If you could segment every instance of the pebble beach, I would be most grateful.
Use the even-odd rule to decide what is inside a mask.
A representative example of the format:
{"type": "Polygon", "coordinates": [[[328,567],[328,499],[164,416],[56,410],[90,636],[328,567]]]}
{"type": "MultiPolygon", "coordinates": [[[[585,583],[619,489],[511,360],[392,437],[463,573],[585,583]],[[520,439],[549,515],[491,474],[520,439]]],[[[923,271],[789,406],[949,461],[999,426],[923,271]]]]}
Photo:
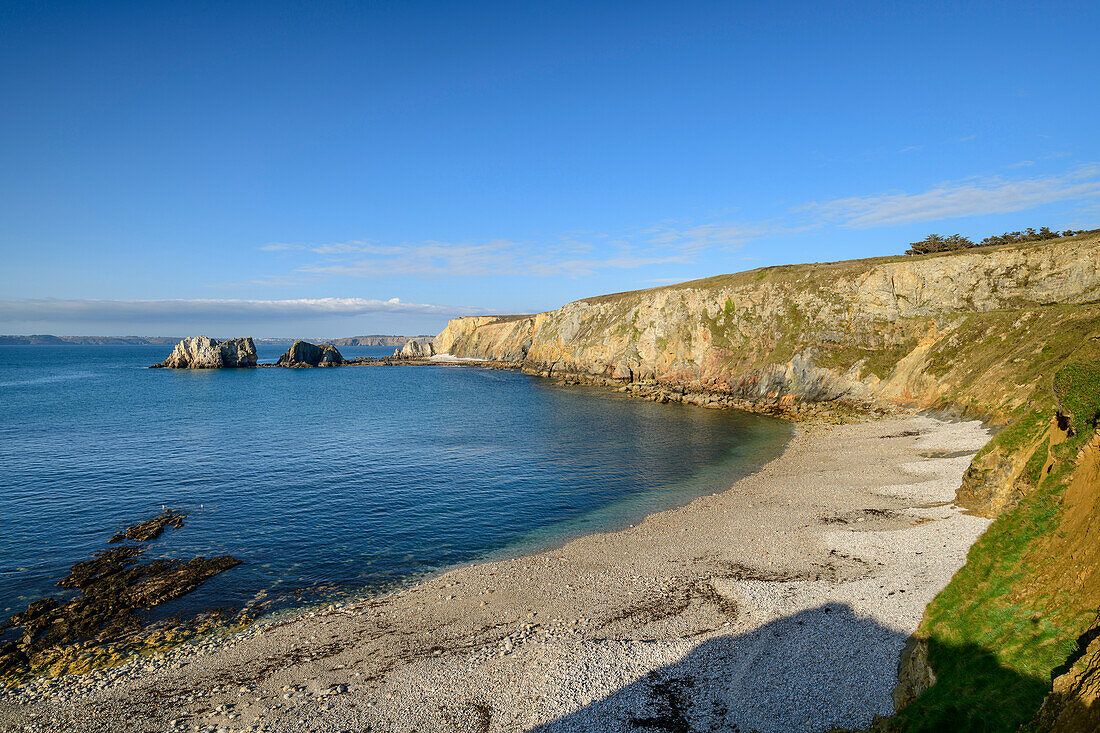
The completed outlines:
{"type": "Polygon", "coordinates": [[[623,531],[584,536],[537,555],[464,566],[402,591],[259,621],[244,630],[220,633],[113,669],[34,682],[0,692],[0,730],[23,731],[580,731],[693,730],[823,731],[869,725],[874,715],[890,715],[899,654],[929,602],[957,570],[989,520],[966,514],[952,502],[971,457],[990,437],[981,424],[907,415],[845,424],[799,423],[786,452],[754,474],[678,509],[658,513],[623,531]]]}

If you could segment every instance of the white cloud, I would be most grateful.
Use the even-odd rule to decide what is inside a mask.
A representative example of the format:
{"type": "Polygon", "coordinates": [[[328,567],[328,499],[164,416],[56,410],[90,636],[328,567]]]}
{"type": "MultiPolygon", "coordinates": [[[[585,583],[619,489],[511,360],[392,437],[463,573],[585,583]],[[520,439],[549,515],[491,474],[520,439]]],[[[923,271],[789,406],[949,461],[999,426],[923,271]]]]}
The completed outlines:
{"type": "Polygon", "coordinates": [[[37,299],[0,301],[0,321],[15,322],[109,322],[125,320],[171,322],[199,319],[215,319],[219,321],[248,320],[277,320],[299,318],[343,317],[370,314],[413,314],[450,316],[483,313],[479,308],[405,302],[395,297],[387,300],[354,298],[321,298],[315,299],[257,300],[231,299],[129,300],[71,300],[37,299]]]}

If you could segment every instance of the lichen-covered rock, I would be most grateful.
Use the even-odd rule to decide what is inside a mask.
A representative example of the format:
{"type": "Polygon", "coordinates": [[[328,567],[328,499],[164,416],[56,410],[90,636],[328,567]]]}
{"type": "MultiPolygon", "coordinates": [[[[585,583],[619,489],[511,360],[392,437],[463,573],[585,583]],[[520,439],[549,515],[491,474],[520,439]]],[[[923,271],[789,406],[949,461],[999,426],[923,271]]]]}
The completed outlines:
{"type": "Polygon", "coordinates": [[[252,338],[248,337],[220,341],[203,336],[185,338],[178,343],[169,357],[159,364],[154,365],[154,368],[202,369],[255,367],[257,362],[257,353],[252,338]]]}
{"type": "Polygon", "coordinates": [[[337,349],[330,344],[317,345],[299,340],[294,343],[278,360],[277,366],[286,367],[323,367],[338,366],[344,363],[343,357],[337,349]]]}

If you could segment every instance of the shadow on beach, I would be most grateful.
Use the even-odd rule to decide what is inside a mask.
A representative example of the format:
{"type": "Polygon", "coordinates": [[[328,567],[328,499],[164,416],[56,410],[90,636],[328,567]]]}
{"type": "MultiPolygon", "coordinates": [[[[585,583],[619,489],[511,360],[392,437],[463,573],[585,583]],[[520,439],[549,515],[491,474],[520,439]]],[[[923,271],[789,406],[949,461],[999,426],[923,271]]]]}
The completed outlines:
{"type": "MultiPolygon", "coordinates": [[[[635,682],[564,717],[531,729],[537,733],[561,733],[587,731],[656,731],[680,733],[699,731],[770,732],[863,729],[871,724],[873,715],[893,714],[892,692],[895,685],[899,655],[908,637],[856,614],[846,604],[828,604],[770,622],[743,635],[713,638],[702,643],[676,663],[654,671],[635,682]]],[[[991,719],[971,711],[939,711],[938,720],[908,720],[906,730],[986,730],[991,719]],[[945,729],[944,714],[953,722],[945,729]]],[[[972,653],[987,658],[993,684],[1003,689],[1018,685],[1043,685],[1041,680],[1024,679],[999,665],[989,651],[974,649],[972,653]]]]}

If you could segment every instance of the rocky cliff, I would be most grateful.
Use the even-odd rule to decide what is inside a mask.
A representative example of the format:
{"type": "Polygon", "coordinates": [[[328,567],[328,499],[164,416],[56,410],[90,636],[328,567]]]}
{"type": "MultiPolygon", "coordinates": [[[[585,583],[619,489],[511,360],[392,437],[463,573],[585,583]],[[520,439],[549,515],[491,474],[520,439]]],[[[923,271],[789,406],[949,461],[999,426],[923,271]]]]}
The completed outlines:
{"type": "Polygon", "coordinates": [[[168,358],[153,367],[191,369],[256,367],[257,355],[255,346],[252,338],[241,338],[219,341],[203,336],[185,338],[177,344],[168,358]]]}
{"type": "Polygon", "coordinates": [[[433,341],[437,353],[522,362],[527,371],[557,375],[577,374],[627,381],[675,384],[734,396],[760,405],[841,400],[859,403],[930,406],[949,396],[953,386],[928,370],[938,346],[946,342],[974,315],[1100,301],[1100,237],[1090,236],[1057,241],[918,257],[903,257],[767,268],[653,289],[591,298],[571,303],[555,311],[529,316],[455,318],[433,341]]]}
{"type": "Polygon", "coordinates": [[[898,714],[875,725],[881,731],[970,730],[1091,730],[1100,718],[1100,625],[1096,622],[1100,601],[1100,359],[1100,235],[1090,234],[1060,240],[942,254],[767,268],[653,289],[586,299],[537,315],[453,319],[433,341],[437,353],[519,362],[527,373],[609,383],[650,398],[798,414],[823,409],[889,410],[927,407],[980,417],[1001,430],[974,458],[956,498],[959,504],[996,520],[969,553],[967,563],[928,607],[920,631],[907,647],[899,667],[898,714]]]}
{"type": "Polygon", "coordinates": [[[359,346],[362,347],[395,347],[400,348],[406,343],[412,340],[430,340],[429,336],[419,336],[415,337],[382,335],[370,335],[366,336],[348,337],[333,339],[328,342],[337,347],[359,346]]]}
{"type": "Polygon", "coordinates": [[[275,366],[286,367],[329,367],[342,365],[344,361],[339,351],[331,344],[316,345],[311,343],[299,340],[294,343],[279,359],[275,366]]]}

